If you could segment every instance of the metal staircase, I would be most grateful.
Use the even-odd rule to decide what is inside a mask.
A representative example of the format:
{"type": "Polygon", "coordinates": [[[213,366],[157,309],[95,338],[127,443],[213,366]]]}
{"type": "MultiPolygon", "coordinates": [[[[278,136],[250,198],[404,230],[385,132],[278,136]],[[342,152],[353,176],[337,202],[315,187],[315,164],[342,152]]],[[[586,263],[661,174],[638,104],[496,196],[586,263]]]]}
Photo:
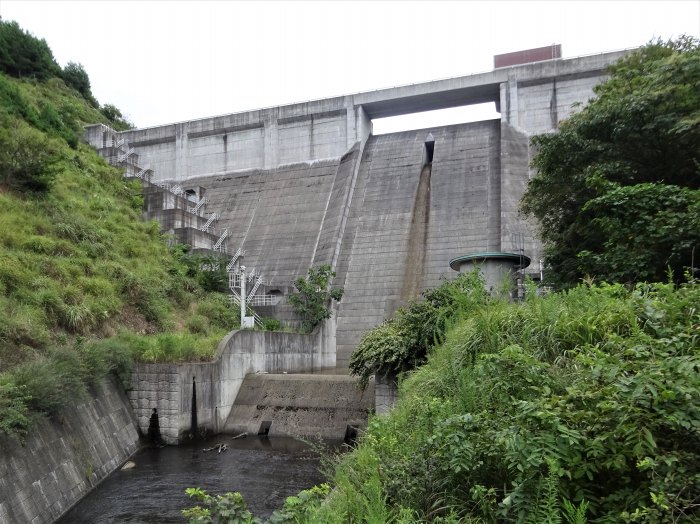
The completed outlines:
{"type": "Polygon", "coordinates": [[[255,296],[255,294],[259,288],[263,281],[262,277],[258,276],[253,287],[250,291],[249,295],[246,298],[246,303],[251,303],[251,302],[255,296]]]}
{"type": "Polygon", "coordinates": [[[229,273],[233,271],[233,269],[238,261],[240,257],[243,257],[245,253],[242,249],[243,248],[238,248],[238,249],[235,253],[232,258],[229,262],[226,267],[226,269],[229,273]]]}
{"type": "MultiPolygon", "coordinates": [[[[229,286],[231,293],[229,297],[230,301],[233,303],[239,308],[241,307],[241,296],[239,291],[241,288],[241,278],[244,278],[240,269],[236,268],[235,270],[229,272],[229,286]]],[[[263,327],[261,317],[256,313],[250,309],[255,323],[258,327],[263,327]]],[[[248,304],[248,300],[246,300],[246,307],[248,304]]],[[[248,312],[247,306],[245,311],[248,312]]]]}
{"type": "MultiPolygon", "coordinates": [[[[243,251],[240,247],[236,252],[227,266],[227,270],[229,273],[229,287],[231,291],[230,300],[241,308],[241,291],[242,278],[253,285],[246,294],[245,300],[246,306],[275,306],[279,301],[278,295],[262,294],[257,294],[265,283],[264,279],[255,268],[245,273],[241,271],[240,259],[245,255],[243,251]]],[[[262,327],[262,319],[253,311],[253,316],[255,324],[262,327]]]]}
{"type": "Polygon", "coordinates": [[[223,252],[224,250],[223,246],[226,239],[229,235],[229,230],[225,229],[219,238],[213,246],[213,251],[223,252]]]}
{"type": "Polygon", "coordinates": [[[143,180],[150,181],[151,176],[153,172],[151,168],[150,167],[146,167],[141,169],[137,172],[135,176],[140,179],[143,180]]]}
{"type": "Polygon", "coordinates": [[[126,152],[118,154],[118,163],[128,163],[128,157],[134,154],[135,152],[134,148],[128,147],[126,152]]]}
{"type": "Polygon", "coordinates": [[[188,212],[195,215],[198,215],[199,211],[205,206],[208,201],[208,199],[203,197],[197,203],[194,207],[192,207],[188,208],[188,212]]]}
{"type": "Polygon", "coordinates": [[[201,231],[208,232],[214,222],[218,219],[218,215],[216,213],[212,213],[204,225],[200,229],[201,231]]]}
{"type": "MultiPolygon", "coordinates": [[[[255,323],[258,327],[262,327],[262,318],[247,306],[269,306],[276,305],[280,299],[278,295],[262,294],[257,294],[265,284],[264,279],[254,267],[246,273],[242,272],[241,260],[246,254],[240,246],[226,265],[226,269],[229,275],[230,301],[239,308],[241,307],[241,290],[242,278],[246,278],[246,283],[252,283],[245,300],[246,314],[251,313],[255,323]]],[[[134,177],[150,183],[154,172],[150,166],[142,167],[129,160],[136,152],[125,139],[112,130],[111,144],[104,142],[105,149],[110,150],[107,155],[109,163],[125,168],[124,177],[134,177]]],[[[153,185],[176,196],[184,198],[189,202],[196,205],[184,207],[187,212],[199,216],[208,202],[208,198],[202,198],[197,201],[187,194],[180,185],[156,180],[153,185]]],[[[212,246],[212,251],[221,253],[225,253],[225,240],[230,236],[229,229],[224,229],[220,236],[212,246]]],[[[204,232],[213,233],[217,230],[212,226],[219,218],[217,213],[211,213],[205,223],[199,230],[204,232]]]]}

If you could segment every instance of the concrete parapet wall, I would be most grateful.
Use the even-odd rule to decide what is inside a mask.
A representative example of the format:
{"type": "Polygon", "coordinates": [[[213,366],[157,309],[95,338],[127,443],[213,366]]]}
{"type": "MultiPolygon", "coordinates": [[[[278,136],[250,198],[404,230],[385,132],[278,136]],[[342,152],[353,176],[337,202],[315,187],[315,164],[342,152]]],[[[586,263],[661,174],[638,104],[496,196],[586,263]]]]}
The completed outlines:
{"type": "Polygon", "coordinates": [[[132,378],[132,389],[128,394],[141,430],[146,434],[152,409],[157,407],[162,437],[168,444],[177,444],[188,435],[191,429],[193,380],[196,388],[198,428],[206,428],[208,432],[218,433],[222,431],[245,376],[251,373],[307,373],[335,367],[335,343],[334,323],[330,321],[310,335],[291,333],[252,331],[233,331],[220,343],[217,358],[214,362],[173,364],[140,364],[136,366],[132,378]]]}
{"type": "Polygon", "coordinates": [[[29,434],[25,447],[15,440],[0,434],[0,524],[30,523],[35,524],[52,523],[138,449],[139,435],[127,399],[116,384],[109,381],[99,386],[92,392],[89,400],[77,404],[49,421],[39,421],[29,434]]]}
{"type": "MultiPolygon", "coordinates": [[[[573,58],[551,60],[500,68],[488,72],[275,107],[237,113],[118,133],[118,137],[126,140],[156,173],[157,179],[182,181],[194,176],[212,175],[253,168],[270,169],[280,165],[340,156],[355,143],[364,141],[371,132],[371,119],[410,113],[495,101],[505,121],[533,133],[556,128],[556,123],[570,113],[572,102],[584,102],[592,93],[591,88],[604,77],[606,67],[623,56],[627,50],[573,58]]],[[[97,149],[109,146],[110,133],[99,126],[91,126],[85,136],[97,149]]]]}

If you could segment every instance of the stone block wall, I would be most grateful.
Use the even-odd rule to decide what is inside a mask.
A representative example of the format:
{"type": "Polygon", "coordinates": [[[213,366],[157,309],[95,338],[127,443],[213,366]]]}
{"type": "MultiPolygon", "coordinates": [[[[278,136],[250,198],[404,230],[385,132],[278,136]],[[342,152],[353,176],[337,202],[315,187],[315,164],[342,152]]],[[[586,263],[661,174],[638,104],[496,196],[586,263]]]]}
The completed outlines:
{"type": "Polygon", "coordinates": [[[56,520],[138,449],[139,437],[136,424],[125,396],[114,382],[109,381],[95,388],[88,400],[77,403],[49,421],[45,419],[35,425],[23,446],[15,439],[0,435],[0,524],[30,523],[35,524],[51,523],[56,520]]]}

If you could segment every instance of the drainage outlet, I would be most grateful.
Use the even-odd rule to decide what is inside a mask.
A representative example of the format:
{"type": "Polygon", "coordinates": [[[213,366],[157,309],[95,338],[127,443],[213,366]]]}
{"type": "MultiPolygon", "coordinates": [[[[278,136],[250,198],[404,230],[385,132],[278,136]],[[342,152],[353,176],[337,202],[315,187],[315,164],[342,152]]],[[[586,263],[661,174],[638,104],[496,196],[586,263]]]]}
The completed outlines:
{"type": "Polygon", "coordinates": [[[268,436],[272,422],[273,421],[263,421],[260,426],[259,428],[258,435],[261,436],[268,436]]]}

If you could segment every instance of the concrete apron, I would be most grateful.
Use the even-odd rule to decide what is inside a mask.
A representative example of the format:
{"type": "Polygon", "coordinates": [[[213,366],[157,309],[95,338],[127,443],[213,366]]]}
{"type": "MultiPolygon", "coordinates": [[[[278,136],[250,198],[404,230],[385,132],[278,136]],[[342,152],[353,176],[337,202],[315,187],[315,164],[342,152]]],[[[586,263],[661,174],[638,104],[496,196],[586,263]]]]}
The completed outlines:
{"type": "Polygon", "coordinates": [[[364,391],[359,387],[358,378],[340,375],[294,374],[252,374],[245,378],[230,414],[223,429],[228,434],[270,435],[313,436],[324,438],[342,439],[354,431],[366,428],[369,413],[374,409],[374,387],[371,382],[364,391]]]}

